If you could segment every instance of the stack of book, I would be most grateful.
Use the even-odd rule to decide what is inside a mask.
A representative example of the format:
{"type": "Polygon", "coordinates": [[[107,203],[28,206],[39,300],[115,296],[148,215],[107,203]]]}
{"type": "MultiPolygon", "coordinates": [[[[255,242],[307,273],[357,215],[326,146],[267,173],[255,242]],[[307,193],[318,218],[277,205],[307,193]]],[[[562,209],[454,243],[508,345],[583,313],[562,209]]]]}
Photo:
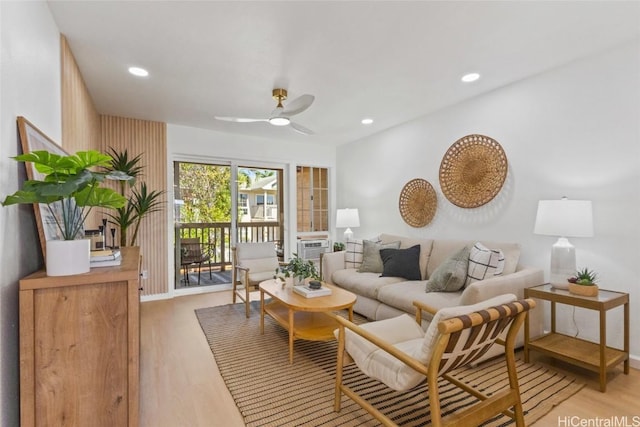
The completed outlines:
{"type": "Polygon", "coordinates": [[[103,250],[91,251],[90,267],[102,267],[117,266],[121,264],[121,254],[119,249],[110,249],[108,250],[103,250]]]}
{"type": "Polygon", "coordinates": [[[327,287],[322,287],[318,289],[314,289],[306,285],[303,286],[293,286],[293,290],[294,292],[307,298],[319,297],[322,296],[331,295],[331,289],[327,287]]]}

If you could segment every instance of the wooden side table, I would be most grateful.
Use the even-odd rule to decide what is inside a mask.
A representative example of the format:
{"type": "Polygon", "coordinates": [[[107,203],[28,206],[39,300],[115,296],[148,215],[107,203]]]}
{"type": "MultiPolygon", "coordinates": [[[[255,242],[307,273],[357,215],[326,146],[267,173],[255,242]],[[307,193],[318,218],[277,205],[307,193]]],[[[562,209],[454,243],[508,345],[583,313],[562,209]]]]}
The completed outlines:
{"type": "Polygon", "coordinates": [[[605,290],[600,289],[597,297],[586,297],[572,294],[566,290],[554,288],[548,284],[524,289],[524,298],[534,298],[551,301],[551,331],[538,337],[530,338],[529,333],[529,321],[528,316],[525,325],[525,337],[524,352],[525,362],[529,362],[529,352],[533,350],[564,361],[599,373],[600,385],[601,392],[606,392],[606,375],[608,370],[624,361],[624,373],[629,374],[629,295],[625,293],[605,290]],[[595,343],[556,332],[556,307],[558,303],[599,311],[599,343],[595,343]],[[622,305],[624,309],[624,349],[619,349],[607,346],[606,331],[606,319],[607,311],[622,305]]]}

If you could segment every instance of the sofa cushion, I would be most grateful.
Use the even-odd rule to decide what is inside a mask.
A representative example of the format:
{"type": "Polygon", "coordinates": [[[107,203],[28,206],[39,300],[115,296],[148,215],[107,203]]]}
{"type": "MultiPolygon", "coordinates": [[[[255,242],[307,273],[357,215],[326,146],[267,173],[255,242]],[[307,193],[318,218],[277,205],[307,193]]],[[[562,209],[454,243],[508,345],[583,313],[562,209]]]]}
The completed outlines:
{"type": "Polygon", "coordinates": [[[381,249],[380,254],[383,264],[383,268],[382,277],[401,277],[410,280],[421,280],[421,274],[419,265],[420,249],[420,245],[416,245],[406,249],[381,249]]]}
{"type": "Polygon", "coordinates": [[[377,294],[377,299],[384,304],[411,314],[415,314],[416,309],[412,301],[417,300],[423,302],[437,309],[447,307],[458,305],[463,292],[441,292],[425,293],[425,281],[403,281],[401,282],[379,287],[377,294]]]}
{"type": "Polygon", "coordinates": [[[383,286],[405,281],[405,279],[396,277],[380,277],[379,273],[375,273],[367,272],[361,273],[354,269],[345,269],[335,271],[332,276],[332,282],[343,288],[356,294],[376,299],[378,295],[378,289],[383,286]]]}
{"type": "Polygon", "coordinates": [[[426,292],[453,292],[458,291],[464,287],[467,278],[469,259],[469,248],[465,246],[439,265],[430,277],[426,284],[426,292]]]}
{"type": "Polygon", "coordinates": [[[358,272],[371,272],[379,274],[383,272],[383,263],[380,254],[380,249],[398,249],[400,245],[399,241],[387,243],[380,243],[368,240],[363,240],[363,260],[358,272]]]}
{"type": "Polygon", "coordinates": [[[478,242],[470,249],[469,256],[469,261],[467,277],[465,284],[467,286],[476,281],[480,281],[495,276],[501,275],[504,269],[504,255],[502,251],[498,249],[490,249],[478,242]]]}
{"type": "MultiPolygon", "coordinates": [[[[428,277],[430,277],[438,266],[456,252],[465,246],[471,247],[478,241],[443,240],[434,240],[427,268],[428,277]]],[[[489,241],[481,241],[488,249],[499,249],[503,252],[505,259],[503,274],[505,275],[515,273],[519,261],[520,251],[520,245],[516,243],[495,242],[489,241]]]]}

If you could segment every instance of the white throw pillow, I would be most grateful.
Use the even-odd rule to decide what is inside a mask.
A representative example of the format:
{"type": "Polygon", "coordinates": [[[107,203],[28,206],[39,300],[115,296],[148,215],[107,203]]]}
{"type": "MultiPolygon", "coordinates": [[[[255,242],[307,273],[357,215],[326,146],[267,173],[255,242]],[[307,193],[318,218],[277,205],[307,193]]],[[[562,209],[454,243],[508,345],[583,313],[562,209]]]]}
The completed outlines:
{"type": "Polygon", "coordinates": [[[465,283],[465,287],[476,281],[480,281],[494,276],[501,275],[504,269],[505,260],[503,252],[500,250],[493,250],[486,247],[478,241],[470,250],[467,277],[465,283]]]}
{"type": "Polygon", "coordinates": [[[363,258],[363,239],[356,239],[348,238],[345,247],[345,264],[346,268],[353,268],[357,269],[361,266],[363,258]]]}
{"type": "MultiPolygon", "coordinates": [[[[364,247],[363,246],[363,239],[348,238],[345,245],[345,267],[358,269],[361,267],[363,260],[364,247]]],[[[379,235],[368,240],[374,242],[379,243],[380,241],[379,235]]]]}

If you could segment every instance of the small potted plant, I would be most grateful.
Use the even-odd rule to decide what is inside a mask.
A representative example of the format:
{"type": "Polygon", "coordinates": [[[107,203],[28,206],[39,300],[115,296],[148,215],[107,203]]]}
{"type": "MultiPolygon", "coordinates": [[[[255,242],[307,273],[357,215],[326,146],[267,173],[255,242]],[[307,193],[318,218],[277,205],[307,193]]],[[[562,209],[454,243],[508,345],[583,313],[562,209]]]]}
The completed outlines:
{"type": "Polygon", "coordinates": [[[598,296],[598,287],[596,283],[597,277],[597,273],[594,271],[584,267],[582,270],[578,270],[575,276],[568,279],[569,284],[568,291],[576,295],[589,296],[598,296]]]}
{"type": "Polygon", "coordinates": [[[29,180],[24,182],[22,189],[7,197],[2,204],[6,206],[17,204],[45,204],[58,232],[59,240],[46,240],[46,263],[47,275],[54,276],[78,274],[89,271],[90,255],[90,239],[84,239],[84,222],[93,207],[99,207],[115,209],[125,205],[126,199],[113,190],[99,186],[107,178],[111,179],[128,180],[128,176],[119,172],[96,172],[89,168],[110,166],[111,157],[94,150],[82,151],[72,155],[61,156],[44,150],[39,150],[13,157],[16,161],[33,163],[36,170],[45,176],[43,180],[29,180]]]}
{"type": "Polygon", "coordinates": [[[276,269],[276,276],[279,274],[283,274],[285,278],[293,277],[294,281],[294,285],[304,285],[306,279],[319,280],[319,275],[315,265],[311,260],[305,260],[301,258],[294,252],[293,256],[288,263],[276,269]]]}
{"type": "Polygon", "coordinates": [[[341,242],[335,242],[333,246],[333,251],[335,252],[344,251],[345,249],[345,244],[341,242]]]}

